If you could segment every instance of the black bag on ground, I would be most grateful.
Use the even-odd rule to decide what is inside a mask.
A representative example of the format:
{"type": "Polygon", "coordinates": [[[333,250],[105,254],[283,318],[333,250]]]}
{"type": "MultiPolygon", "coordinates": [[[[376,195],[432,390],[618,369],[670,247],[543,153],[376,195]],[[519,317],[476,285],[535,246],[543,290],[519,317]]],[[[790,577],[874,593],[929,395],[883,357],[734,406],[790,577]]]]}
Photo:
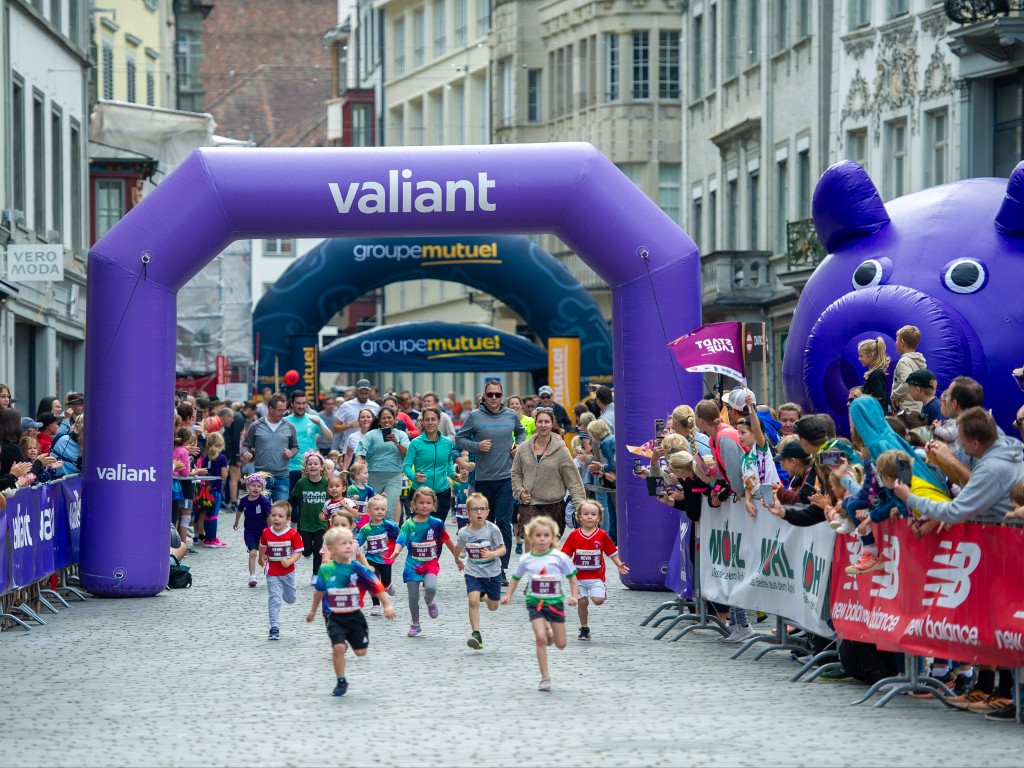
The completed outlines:
{"type": "Polygon", "coordinates": [[[896,675],[898,671],[896,654],[880,650],[874,645],[862,642],[849,640],[842,640],[839,645],[839,654],[842,665],[847,674],[864,683],[871,685],[884,678],[896,675]]]}
{"type": "Polygon", "coordinates": [[[192,585],[192,578],[189,567],[181,564],[174,555],[170,555],[172,561],[170,565],[168,584],[168,588],[175,589],[190,588],[192,585]]]}

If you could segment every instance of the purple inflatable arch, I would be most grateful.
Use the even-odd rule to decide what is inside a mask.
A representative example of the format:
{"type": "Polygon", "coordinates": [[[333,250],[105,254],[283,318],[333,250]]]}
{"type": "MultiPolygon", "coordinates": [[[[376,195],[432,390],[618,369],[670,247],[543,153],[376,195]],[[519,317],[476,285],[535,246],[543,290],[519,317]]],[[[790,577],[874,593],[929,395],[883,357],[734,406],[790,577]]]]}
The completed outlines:
{"type": "Polygon", "coordinates": [[[629,473],[626,443],[640,444],[650,438],[651,423],[680,401],[695,402],[701,394],[699,377],[678,371],[662,337],[662,326],[673,337],[699,326],[701,313],[699,256],[694,242],[602,154],[588,144],[561,143],[513,146],[345,149],[203,149],[196,152],[91,248],[89,259],[86,376],[89,386],[88,427],[85,431],[81,579],[88,591],[103,596],[149,596],[160,592],[167,584],[172,435],[168,404],[172,401],[175,364],[176,296],[179,289],[231,241],[250,238],[407,235],[555,233],[611,286],[619,465],[619,546],[632,571],[624,580],[632,588],[660,588],[677,525],[677,517],[646,496],[646,486],[629,473]]]}

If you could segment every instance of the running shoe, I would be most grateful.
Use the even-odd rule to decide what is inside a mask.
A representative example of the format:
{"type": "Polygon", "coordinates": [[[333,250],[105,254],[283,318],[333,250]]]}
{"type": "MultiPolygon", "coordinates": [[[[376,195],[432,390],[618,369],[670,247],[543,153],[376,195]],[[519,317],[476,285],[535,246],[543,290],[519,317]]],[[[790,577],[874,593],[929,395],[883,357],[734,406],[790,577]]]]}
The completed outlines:
{"type": "Polygon", "coordinates": [[[434,602],[427,605],[428,614],[432,619],[436,619],[439,614],[439,608],[435,602],[434,602]]]}
{"type": "Polygon", "coordinates": [[[1013,704],[1012,699],[999,697],[996,693],[992,693],[985,701],[973,703],[967,706],[967,711],[984,714],[990,714],[1002,709],[1013,704]]]}
{"type": "Polygon", "coordinates": [[[225,548],[229,546],[228,543],[223,541],[217,538],[208,543],[210,547],[217,548],[225,548]]]}
{"type": "Polygon", "coordinates": [[[389,584],[386,590],[389,595],[390,596],[394,596],[396,593],[396,589],[393,583],[389,584]]]}
{"type": "Polygon", "coordinates": [[[523,542],[517,542],[516,545],[515,549],[515,553],[520,555],[523,554],[524,548],[523,542]]]}
{"type": "Polygon", "coordinates": [[[748,626],[735,626],[729,636],[720,638],[719,641],[725,643],[737,644],[754,637],[756,634],[752,627],[748,626]]]}
{"type": "Polygon", "coordinates": [[[273,641],[279,640],[279,631],[278,627],[271,627],[268,636],[268,640],[273,641]]]}
{"type": "Polygon", "coordinates": [[[422,631],[419,625],[414,624],[410,626],[407,635],[410,637],[415,637],[419,635],[422,631]]]}
{"type": "Polygon", "coordinates": [[[1012,702],[1001,709],[990,712],[985,715],[985,719],[1000,722],[1015,722],[1017,713],[1015,705],[1012,702]]]}
{"type": "Polygon", "coordinates": [[[946,699],[945,703],[957,709],[967,711],[970,705],[984,702],[990,697],[988,693],[978,690],[972,690],[962,695],[946,699]]]}
{"type": "Polygon", "coordinates": [[[250,575],[248,581],[248,587],[253,588],[257,586],[257,577],[254,575],[250,575]]]}
{"type": "Polygon", "coordinates": [[[589,627],[581,626],[579,632],[578,636],[578,640],[583,641],[588,641],[591,639],[591,635],[589,627]]]}
{"type": "Polygon", "coordinates": [[[538,687],[538,691],[551,692],[551,677],[545,677],[540,680],[538,687]]]}
{"type": "Polygon", "coordinates": [[[467,641],[467,645],[472,649],[477,650],[483,649],[483,644],[480,632],[474,630],[467,641]]]}
{"type": "Polygon", "coordinates": [[[336,697],[341,697],[345,695],[348,689],[348,684],[347,680],[338,680],[336,685],[333,690],[332,695],[336,697]]]}
{"type": "Polygon", "coordinates": [[[973,690],[978,675],[972,671],[971,674],[958,673],[951,687],[955,697],[962,697],[973,690]]]}
{"type": "Polygon", "coordinates": [[[854,575],[876,571],[884,570],[884,559],[879,555],[870,553],[866,551],[862,553],[858,562],[846,568],[845,571],[848,575],[854,575]]]}
{"type": "Polygon", "coordinates": [[[370,614],[372,616],[382,616],[382,605],[374,605],[371,607],[370,614]]]}
{"type": "Polygon", "coordinates": [[[311,587],[316,585],[317,580],[317,576],[315,574],[310,577],[309,585],[311,586],[311,587]]]}

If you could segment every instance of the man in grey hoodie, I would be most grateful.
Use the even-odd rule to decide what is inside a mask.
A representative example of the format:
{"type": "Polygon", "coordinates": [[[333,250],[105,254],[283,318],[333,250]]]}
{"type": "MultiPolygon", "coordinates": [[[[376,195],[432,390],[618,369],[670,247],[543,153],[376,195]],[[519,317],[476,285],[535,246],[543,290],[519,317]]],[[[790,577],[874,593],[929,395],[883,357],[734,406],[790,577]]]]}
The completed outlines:
{"type": "Polygon", "coordinates": [[[254,461],[256,471],[268,472],[270,476],[265,488],[270,492],[272,501],[288,500],[289,488],[289,461],[298,451],[297,433],[294,426],[285,419],[286,399],[282,393],[274,393],[268,400],[268,412],[266,417],[258,419],[249,426],[242,441],[242,454],[241,458],[243,465],[254,461]]]}
{"type": "Polygon", "coordinates": [[[457,448],[475,453],[475,490],[486,497],[495,523],[501,532],[507,552],[502,557],[502,585],[508,586],[506,572],[512,547],[512,509],[513,503],[511,479],[512,463],[517,444],[526,439],[525,431],[515,410],[502,405],[503,389],[500,381],[491,378],[485,384],[483,405],[468,414],[455,437],[457,448]]]}
{"type": "Polygon", "coordinates": [[[1013,508],[1009,495],[1011,487],[1017,482],[1024,479],[1024,446],[1015,438],[999,434],[994,420],[988,412],[978,406],[962,411],[957,421],[963,450],[975,459],[969,479],[953,501],[938,501],[924,498],[910,492],[909,487],[897,481],[894,493],[911,508],[927,518],[949,523],[957,523],[983,515],[1003,516],[1013,508]]]}

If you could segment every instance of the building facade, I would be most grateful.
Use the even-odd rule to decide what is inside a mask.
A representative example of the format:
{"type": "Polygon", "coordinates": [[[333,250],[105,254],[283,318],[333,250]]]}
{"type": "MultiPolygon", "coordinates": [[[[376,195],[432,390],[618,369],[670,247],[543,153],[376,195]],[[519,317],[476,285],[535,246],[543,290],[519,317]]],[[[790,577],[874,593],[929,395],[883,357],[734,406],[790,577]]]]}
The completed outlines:
{"type": "Polygon", "coordinates": [[[3,36],[9,59],[5,62],[5,121],[3,211],[0,233],[4,245],[31,245],[58,254],[64,278],[39,281],[12,274],[10,252],[5,264],[5,278],[0,284],[0,378],[12,388],[18,410],[34,415],[38,399],[84,387],[84,342],[87,235],[87,89],[89,22],[88,4],[82,0],[63,2],[56,0],[9,0],[5,5],[3,36]]]}

